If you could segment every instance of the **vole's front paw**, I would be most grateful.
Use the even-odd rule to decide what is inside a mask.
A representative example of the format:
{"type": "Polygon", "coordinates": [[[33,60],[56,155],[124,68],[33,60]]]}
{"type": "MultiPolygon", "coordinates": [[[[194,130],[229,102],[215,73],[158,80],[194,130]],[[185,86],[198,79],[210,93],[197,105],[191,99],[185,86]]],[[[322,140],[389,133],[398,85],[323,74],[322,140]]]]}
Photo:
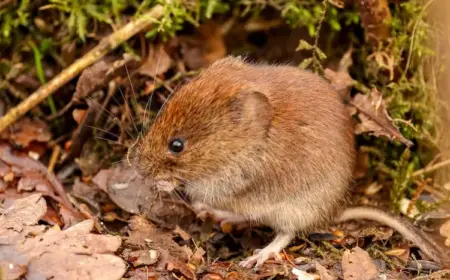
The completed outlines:
{"type": "Polygon", "coordinates": [[[203,203],[199,202],[195,202],[192,206],[198,218],[202,219],[206,219],[207,217],[211,217],[215,221],[220,222],[222,228],[226,224],[230,224],[239,226],[240,228],[244,227],[248,225],[248,221],[245,217],[231,212],[220,210],[215,209],[203,203]]]}
{"type": "Polygon", "coordinates": [[[214,213],[214,209],[205,204],[200,202],[194,202],[192,205],[192,207],[197,217],[203,220],[207,218],[208,217],[212,217],[214,213]]]}
{"type": "Polygon", "coordinates": [[[240,262],[239,265],[246,268],[254,268],[255,270],[259,268],[260,266],[264,264],[264,262],[271,258],[273,258],[278,261],[282,261],[279,252],[268,250],[265,247],[264,249],[256,250],[255,251],[253,255],[240,262]]]}

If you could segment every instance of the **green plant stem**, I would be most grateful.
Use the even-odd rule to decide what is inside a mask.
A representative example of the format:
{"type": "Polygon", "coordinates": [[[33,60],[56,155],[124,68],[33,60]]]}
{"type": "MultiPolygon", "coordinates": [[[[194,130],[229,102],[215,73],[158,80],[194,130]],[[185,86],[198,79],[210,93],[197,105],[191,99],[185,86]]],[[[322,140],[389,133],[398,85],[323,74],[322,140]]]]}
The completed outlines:
{"type": "Polygon", "coordinates": [[[323,0],[322,5],[323,3],[323,9],[320,20],[317,27],[314,45],[313,52],[313,63],[315,72],[320,74],[322,75],[324,71],[323,66],[321,65],[319,56],[317,51],[318,49],[320,34],[323,22],[324,22],[328,5],[328,0],[323,0]]]}
{"type": "MultiPolygon", "coordinates": [[[[33,41],[30,41],[29,44],[32,49],[34,57],[36,72],[39,80],[41,84],[45,84],[46,82],[44,71],[42,65],[42,55],[40,51],[33,41]]],[[[55,103],[52,97],[53,96],[48,96],[47,98],[50,109],[52,114],[56,114],[57,111],[55,103]]]]}

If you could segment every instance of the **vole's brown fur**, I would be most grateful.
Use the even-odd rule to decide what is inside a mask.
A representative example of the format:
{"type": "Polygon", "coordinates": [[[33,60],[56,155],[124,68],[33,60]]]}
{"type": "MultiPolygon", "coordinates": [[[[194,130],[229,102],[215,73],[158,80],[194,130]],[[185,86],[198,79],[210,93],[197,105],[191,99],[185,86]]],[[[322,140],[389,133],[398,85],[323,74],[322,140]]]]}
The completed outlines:
{"type": "Polygon", "coordinates": [[[333,221],[343,208],[350,183],[355,159],[354,141],[351,119],[338,95],[329,84],[316,75],[291,66],[276,66],[249,64],[238,58],[229,57],[215,63],[201,73],[198,77],[182,87],[171,97],[138,147],[136,166],[142,173],[161,181],[176,179],[184,183],[187,193],[193,201],[247,220],[272,227],[278,234],[274,241],[259,253],[241,264],[247,266],[263,263],[272,253],[277,253],[290,242],[297,232],[309,231],[333,221]],[[174,137],[185,139],[185,150],[176,156],[168,151],[168,141],[174,137]]]}

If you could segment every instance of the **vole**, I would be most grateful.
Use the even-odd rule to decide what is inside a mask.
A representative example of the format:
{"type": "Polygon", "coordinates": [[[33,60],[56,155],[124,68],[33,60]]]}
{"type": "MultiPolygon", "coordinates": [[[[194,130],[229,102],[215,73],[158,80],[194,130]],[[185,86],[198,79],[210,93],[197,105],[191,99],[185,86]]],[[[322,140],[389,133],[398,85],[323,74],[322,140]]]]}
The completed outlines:
{"type": "Polygon", "coordinates": [[[351,118],[339,96],[326,81],[317,75],[291,66],[256,64],[248,63],[243,59],[230,56],[215,62],[188,83],[179,88],[167,101],[144,136],[135,146],[133,165],[140,174],[152,177],[161,189],[172,189],[181,182],[197,211],[209,211],[224,221],[239,222],[252,222],[272,227],[276,233],[275,240],[239,264],[245,267],[257,267],[286,247],[299,232],[308,232],[332,223],[356,219],[366,219],[375,221],[391,227],[418,246],[427,256],[441,262],[442,253],[438,247],[415,231],[412,226],[380,210],[365,207],[345,208],[355,162],[354,137],[351,118]]]}

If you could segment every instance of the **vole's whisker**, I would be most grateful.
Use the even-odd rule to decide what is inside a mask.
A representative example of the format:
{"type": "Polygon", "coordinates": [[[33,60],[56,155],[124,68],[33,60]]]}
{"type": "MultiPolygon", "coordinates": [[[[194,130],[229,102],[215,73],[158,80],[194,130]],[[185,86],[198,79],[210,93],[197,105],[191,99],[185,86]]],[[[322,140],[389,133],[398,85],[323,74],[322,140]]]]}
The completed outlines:
{"type": "Polygon", "coordinates": [[[103,137],[97,136],[94,137],[97,139],[99,139],[109,142],[110,144],[117,145],[125,147],[128,147],[125,144],[109,139],[103,137]]]}
{"type": "Polygon", "coordinates": [[[103,132],[109,135],[117,138],[117,140],[119,140],[119,136],[106,130],[93,126],[87,125],[85,126],[102,132],[103,132]]]}
{"type": "MultiPolygon", "coordinates": [[[[148,114],[148,119],[146,119],[147,111],[147,110],[151,110],[152,100],[153,102],[153,96],[155,91],[155,87],[154,86],[149,97],[149,99],[146,104],[144,110],[144,121],[146,125],[149,122],[150,118],[150,114],[148,114]]],[[[160,64],[161,56],[159,56],[157,62],[157,63],[153,77],[154,83],[156,82],[156,75],[158,72],[158,71],[160,64]]],[[[144,128],[144,124],[141,129],[141,133],[144,128]]]]}
{"type": "Polygon", "coordinates": [[[175,190],[172,192],[171,193],[176,196],[175,200],[176,199],[180,201],[189,209],[193,210],[192,206],[187,202],[185,198],[180,195],[177,190],[175,190]]]}
{"type": "MultiPolygon", "coordinates": [[[[125,63],[125,68],[130,85],[132,93],[132,96],[137,107],[138,105],[137,99],[136,97],[136,93],[134,89],[134,87],[131,80],[131,76],[130,75],[126,64],[125,63]]],[[[140,118],[139,113],[137,113],[136,117],[140,122],[140,118]]],[[[137,129],[136,124],[135,126],[138,134],[142,133],[137,129]]],[[[134,119],[133,122],[134,124],[134,119]]]]}
{"type": "Polygon", "coordinates": [[[115,116],[101,104],[96,100],[92,98],[87,98],[90,100],[96,103],[102,110],[101,110],[97,107],[94,108],[101,114],[105,115],[111,117],[116,124],[119,125],[120,128],[127,133],[127,135],[134,139],[133,135],[126,129],[124,127],[121,123],[117,118],[116,116],[115,116]]]}
{"type": "MultiPolygon", "coordinates": [[[[124,100],[125,105],[125,109],[129,116],[129,117],[133,124],[134,128],[138,134],[139,132],[139,131],[134,120],[133,116],[132,116],[130,107],[128,101],[126,99],[120,86],[118,88],[123,100],[124,100]]],[[[116,98],[113,96],[112,98],[114,99],[116,103],[120,106],[120,105],[116,98]]]]}
{"type": "Polygon", "coordinates": [[[115,164],[126,162],[126,159],[122,159],[120,160],[114,161],[110,164],[112,165],[116,165],[115,164]]]}

